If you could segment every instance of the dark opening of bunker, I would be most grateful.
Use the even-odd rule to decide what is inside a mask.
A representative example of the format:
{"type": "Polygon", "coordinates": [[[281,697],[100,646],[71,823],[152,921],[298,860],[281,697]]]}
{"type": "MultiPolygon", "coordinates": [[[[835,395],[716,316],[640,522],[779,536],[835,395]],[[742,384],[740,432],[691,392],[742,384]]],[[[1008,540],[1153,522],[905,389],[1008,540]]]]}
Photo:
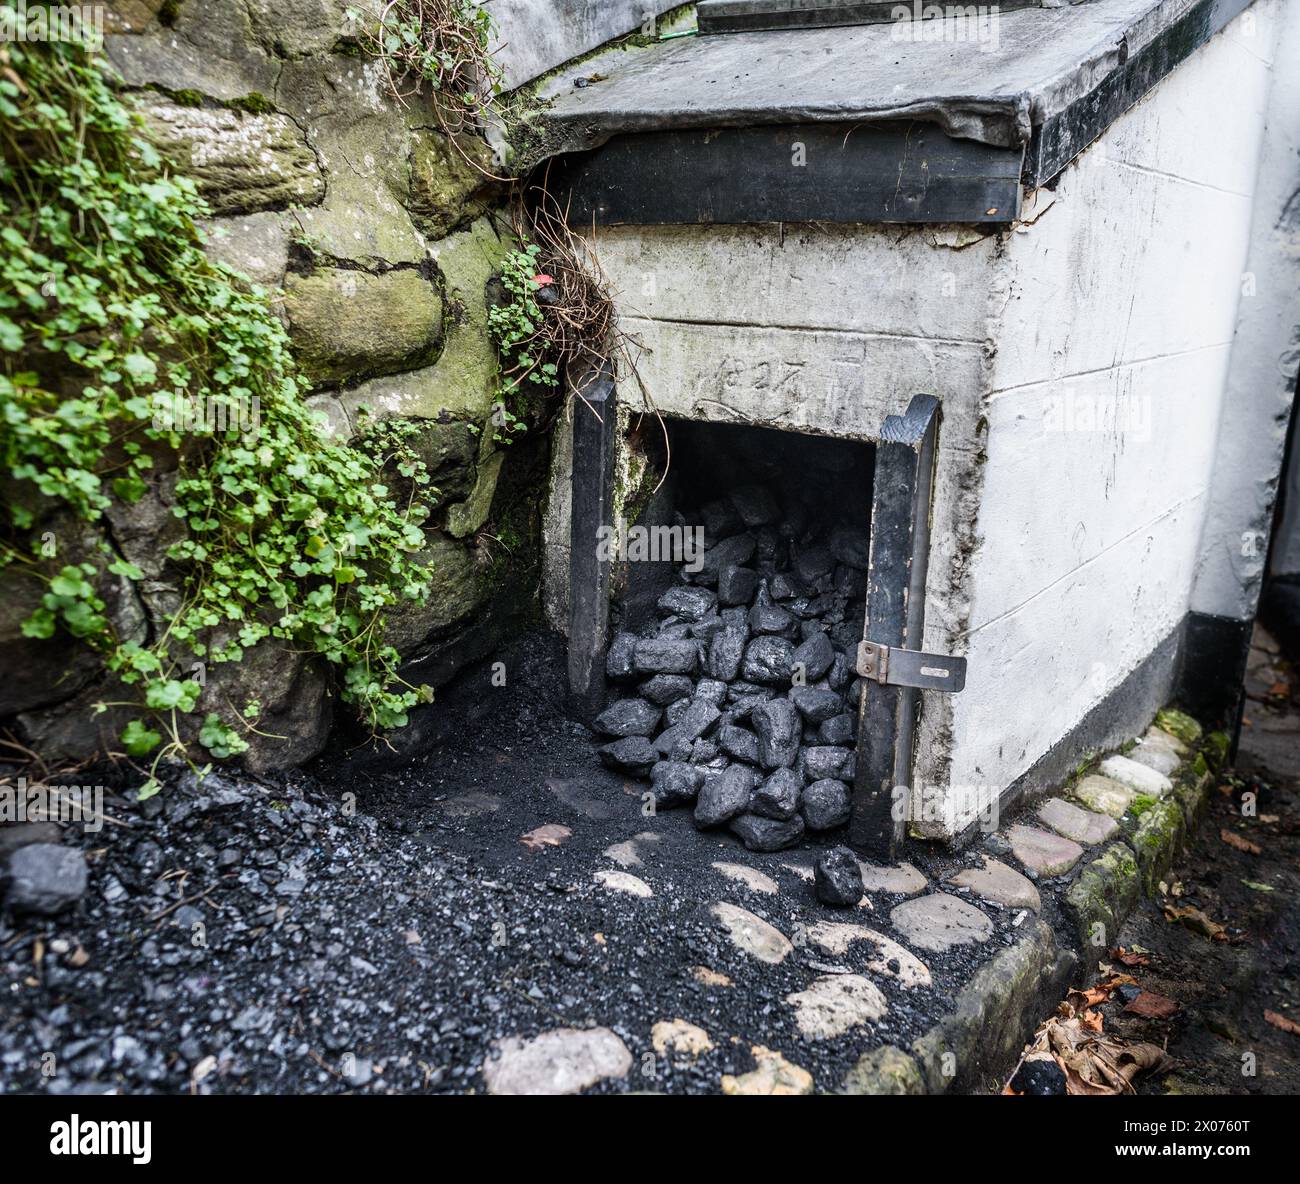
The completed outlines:
{"type": "MultiPolygon", "coordinates": [[[[858,643],[863,639],[875,451],[867,444],[755,427],[670,419],[665,421],[667,475],[653,496],[608,531],[612,591],[604,708],[595,717],[600,759],[621,772],[650,779],[656,808],[690,807],[700,827],[729,827],[752,850],[774,850],[793,845],[808,831],[833,831],[849,822],[862,684],[854,670],[858,643]]],[[[656,425],[645,442],[653,450],[656,425]]]]}

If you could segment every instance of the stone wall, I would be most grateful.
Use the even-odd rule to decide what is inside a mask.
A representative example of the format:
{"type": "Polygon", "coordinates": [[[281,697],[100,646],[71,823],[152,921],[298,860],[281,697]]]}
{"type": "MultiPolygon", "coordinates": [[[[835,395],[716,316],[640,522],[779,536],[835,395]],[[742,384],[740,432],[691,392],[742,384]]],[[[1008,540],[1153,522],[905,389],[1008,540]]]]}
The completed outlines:
{"type": "MultiPolygon", "coordinates": [[[[428,100],[394,101],[384,90],[381,70],[358,43],[355,10],[378,12],[378,0],[125,0],[110,6],[106,53],[166,154],[195,181],[214,214],[204,227],[209,253],[267,289],[312,389],[323,432],[349,437],[368,412],[420,420],[419,446],[440,495],[426,545],[434,582],[428,600],[400,611],[389,636],[427,682],[443,679],[494,644],[482,618],[510,618],[490,606],[497,587],[526,585],[517,570],[505,581],[503,566],[528,563],[535,503],[528,447],[497,448],[488,423],[497,383],[497,358],[486,331],[489,284],[511,243],[500,190],[474,166],[491,163],[485,143],[465,135],[454,144],[440,129],[428,100]],[[511,513],[518,502],[509,551],[498,545],[495,518],[511,513]]],[[[47,759],[80,756],[114,745],[114,712],[92,726],[86,708],[105,693],[88,653],[61,654],[20,638],[20,613],[6,613],[0,624],[0,646],[22,649],[36,673],[6,689],[2,711],[47,759]]],[[[271,731],[289,736],[287,741],[256,739],[246,759],[255,769],[300,763],[322,749],[330,727],[329,697],[323,670],[281,651],[258,647],[238,663],[208,670],[210,698],[251,694],[268,706],[271,731]]],[[[158,528],[170,521],[163,483],[133,513],[137,546],[123,544],[123,522],[114,536],[137,560],[162,565],[158,528]]],[[[143,634],[143,615],[166,615],[167,596],[122,611],[143,634]]]]}

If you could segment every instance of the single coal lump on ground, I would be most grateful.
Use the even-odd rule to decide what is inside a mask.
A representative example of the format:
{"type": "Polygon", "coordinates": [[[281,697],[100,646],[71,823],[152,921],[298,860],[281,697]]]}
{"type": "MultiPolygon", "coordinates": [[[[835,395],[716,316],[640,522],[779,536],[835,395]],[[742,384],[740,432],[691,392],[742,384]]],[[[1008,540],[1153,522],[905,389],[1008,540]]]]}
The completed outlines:
{"type": "Polygon", "coordinates": [[[771,851],[797,844],[806,831],[826,832],[848,822],[861,684],[852,672],[863,627],[868,539],[865,498],[844,496],[850,482],[843,465],[822,471],[788,464],[769,483],[741,479],[724,495],[674,510],[674,526],[703,529],[704,553],[677,567],[675,582],[657,597],[653,618],[635,630],[616,630],[608,649],[609,706],[595,721],[602,761],[631,776],[651,776],[657,807],[692,806],[697,827],[729,827],[749,849],[771,851]]]}

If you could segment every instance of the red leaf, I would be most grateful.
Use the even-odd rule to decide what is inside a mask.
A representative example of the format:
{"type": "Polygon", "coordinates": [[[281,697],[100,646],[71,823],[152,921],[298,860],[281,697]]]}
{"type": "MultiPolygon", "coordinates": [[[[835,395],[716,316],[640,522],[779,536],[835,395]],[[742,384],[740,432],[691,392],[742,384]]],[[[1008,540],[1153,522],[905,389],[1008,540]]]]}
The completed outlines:
{"type": "Polygon", "coordinates": [[[1180,1005],[1174,1000],[1150,991],[1143,990],[1124,1008],[1125,1012],[1134,1014],[1147,1018],[1166,1018],[1172,1015],[1178,1010],[1180,1005]]]}

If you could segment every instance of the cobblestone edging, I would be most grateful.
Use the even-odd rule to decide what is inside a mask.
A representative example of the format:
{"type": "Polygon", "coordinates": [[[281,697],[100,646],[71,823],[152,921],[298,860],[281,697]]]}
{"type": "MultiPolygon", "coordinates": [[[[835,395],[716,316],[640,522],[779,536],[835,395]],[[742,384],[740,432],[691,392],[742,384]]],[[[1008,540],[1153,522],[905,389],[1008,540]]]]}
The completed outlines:
{"type": "MultiPolygon", "coordinates": [[[[844,1079],[841,1092],[852,1094],[917,1094],[979,1089],[994,1082],[1013,1063],[1039,1016],[1056,1001],[1084,962],[1111,947],[1123,923],[1142,897],[1154,895],[1161,880],[1205,813],[1214,771],[1226,761],[1229,740],[1221,732],[1202,737],[1200,726],[1184,713],[1166,710],[1138,744],[1163,745],[1178,753],[1178,762],[1167,775],[1173,787],[1149,803],[1129,785],[1126,804],[1142,807],[1137,817],[1122,809],[1114,839],[1097,844],[1068,886],[1055,898],[1058,925],[1037,917],[1018,940],[987,962],[958,994],[954,1009],[905,1049],[889,1044],[864,1055],[844,1079]]],[[[1090,777],[1065,792],[1094,805],[1104,777],[1090,777]]],[[[1101,769],[1123,774],[1126,765],[1102,761],[1101,769]]]]}

